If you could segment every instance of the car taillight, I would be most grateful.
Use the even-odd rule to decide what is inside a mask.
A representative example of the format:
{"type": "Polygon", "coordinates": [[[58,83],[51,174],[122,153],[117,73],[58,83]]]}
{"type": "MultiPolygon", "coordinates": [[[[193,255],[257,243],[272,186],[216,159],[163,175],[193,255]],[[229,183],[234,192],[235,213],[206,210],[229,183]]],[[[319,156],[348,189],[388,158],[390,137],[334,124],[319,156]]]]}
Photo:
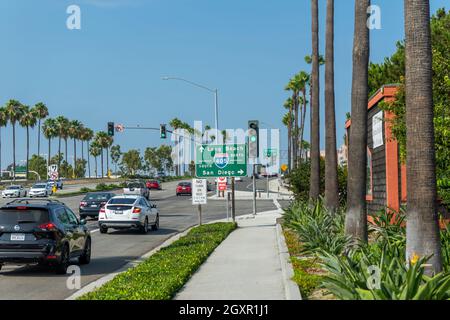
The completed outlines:
{"type": "Polygon", "coordinates": [[[55,224],[50,222],[51,223],[45,223],[38,226],[38,228],[44,231],[56,231],[57,229],[56,225],[55,224]]]}
{"type": "Polygon", "coordinates": [[[87,202],[83,201],[81,203],[80,201],[80,206],[83,207],[87,206],[87,202]]]}
{"type": "Polygon", "coordinates": [[[141,208],[134,208],[133,211],[133,213],[141,213],[141,208]]]}
{"type": "Polygon", "coordinates": [[[100,213],[105,213],[106,211],[105,212],[105,207],[102,207],[99,212],[100,213]]]}

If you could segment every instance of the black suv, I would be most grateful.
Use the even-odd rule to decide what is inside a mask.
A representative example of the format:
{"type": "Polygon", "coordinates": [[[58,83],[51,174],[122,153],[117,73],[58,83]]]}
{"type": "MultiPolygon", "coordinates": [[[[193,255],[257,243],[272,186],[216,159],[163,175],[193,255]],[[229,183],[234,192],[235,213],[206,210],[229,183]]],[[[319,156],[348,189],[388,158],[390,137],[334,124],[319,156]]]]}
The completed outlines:
{"type": "Polygon", "coordinates": [[[58,274],[65,274],[72,258],[78,258],[80,264],[89,264],[91,256],[91,237],[84,220],[79,221],[76,215],[63,203],[54,200],[20,199],[9,203],[0,208],[0,269],[4,263],[24,264],[37,263],[53,267],[58,274]]]}

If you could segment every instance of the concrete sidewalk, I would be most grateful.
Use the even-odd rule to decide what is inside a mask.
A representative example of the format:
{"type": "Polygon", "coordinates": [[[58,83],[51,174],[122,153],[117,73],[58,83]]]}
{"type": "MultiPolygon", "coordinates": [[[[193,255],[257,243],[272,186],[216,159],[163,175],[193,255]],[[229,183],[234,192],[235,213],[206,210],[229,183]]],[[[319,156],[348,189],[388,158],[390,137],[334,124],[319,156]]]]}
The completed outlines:
{"type": "Polygon", "coordinates": [[[297,285],[290,280],[293,274],[283,236],[276,224],[276,219],[281,217],[281,210],[259,213],[255,218],[251,215],[238,218],[238,228],[217,248],[177,295],[174,299],[181,300],[285,300],[289,299],[300,300],[301,296],[297,285]]]}

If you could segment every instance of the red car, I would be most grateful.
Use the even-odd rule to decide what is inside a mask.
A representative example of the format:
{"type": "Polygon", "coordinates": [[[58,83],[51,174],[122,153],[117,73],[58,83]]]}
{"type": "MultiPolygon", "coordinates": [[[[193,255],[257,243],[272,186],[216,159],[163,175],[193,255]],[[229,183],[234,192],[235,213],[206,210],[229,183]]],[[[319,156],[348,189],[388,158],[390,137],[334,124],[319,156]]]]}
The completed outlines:
{"type": "Polygon", "coordinates": [[[187,195],[192,196],[192,184],[189,182],[183,182],[179,183],[176,189],[176,195],[178,196],[183,195],[187,195]]]}
{"type": "Polygon", "coordinates": [[[162,188],[160,183],[158,182],[160,181],[153,180],[152,181],[148,181],[146,184],[147,188],[151,190],[153,189],[156,190],[161,190],[162,188]]]}

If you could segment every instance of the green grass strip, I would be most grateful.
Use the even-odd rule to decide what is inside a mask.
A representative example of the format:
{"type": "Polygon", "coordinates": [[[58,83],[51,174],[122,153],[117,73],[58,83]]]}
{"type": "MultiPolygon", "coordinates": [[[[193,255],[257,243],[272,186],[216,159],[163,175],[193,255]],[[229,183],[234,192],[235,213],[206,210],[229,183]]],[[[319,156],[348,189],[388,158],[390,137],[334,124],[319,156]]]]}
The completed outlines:
{"type": "Polygon", "coordinates": [[[236,228],[236,224],[232,223],[216,223],[199,226],[193,229],[185,236],[159,251],[140,264],[120,274],[100,288],[79,298],[81,300],[171,300],[220,243],[236,228]]]}

